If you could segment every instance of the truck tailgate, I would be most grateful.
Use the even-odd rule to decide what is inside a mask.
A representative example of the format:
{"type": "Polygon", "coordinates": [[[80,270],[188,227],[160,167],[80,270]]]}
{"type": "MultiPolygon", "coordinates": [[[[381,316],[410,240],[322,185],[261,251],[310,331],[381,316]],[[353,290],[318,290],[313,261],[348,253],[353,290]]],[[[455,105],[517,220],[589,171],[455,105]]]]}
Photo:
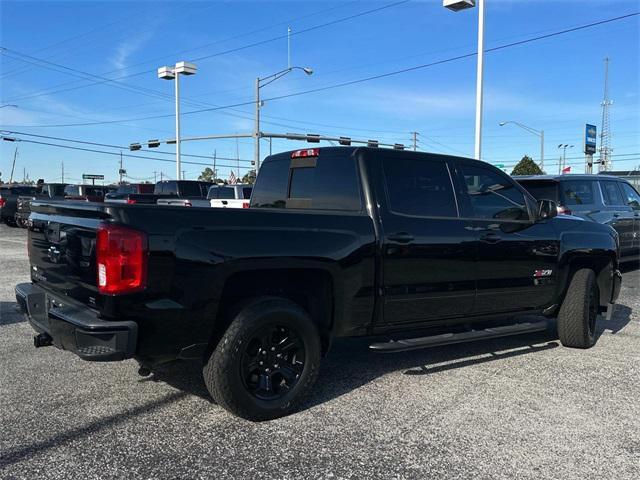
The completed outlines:
{"type": "Polygon", "coordinates": [[[98,296],[95,248],[96,231],[99,223],[109,217],[103,206],[84,202],[62,201],[58,202],[50,201],[45,203],[36,201],[32,205],[32,215],[33,227],[29,229],[28,251],[31,264],[31,277],[33,282],[50,291],[94,307],[98,296]]]}

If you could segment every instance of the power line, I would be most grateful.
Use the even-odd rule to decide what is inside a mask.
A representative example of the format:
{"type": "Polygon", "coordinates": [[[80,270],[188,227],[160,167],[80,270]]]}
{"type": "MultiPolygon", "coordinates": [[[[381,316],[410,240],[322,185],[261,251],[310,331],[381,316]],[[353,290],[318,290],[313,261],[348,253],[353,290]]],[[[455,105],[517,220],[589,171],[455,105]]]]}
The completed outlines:
{"type": "MultiPolygon", "coordinates": [[[[129,150],[128,146],[117,145],[94,142],[50,136],[29,133],[16,131],[4,130],[0,132],[1,133],[6,133],[29,136],[34,137],[75,143],[119,149],[129,150]]],[[[157,150],[140,149],[144,152],[151,152],[159,154],[174,155],[176,153],[157,150]]],[[[212,157],[203,155],[191,154],[180,154],[184,156],[196,158],[211,159],[212,157]]],[[[239,159],[218,156],[219,159],[232,161],[236,161],[239,159]]],[[[252,160],[244,159],[240,159],[241,162],[252,162],[252,160]]]]}
{"type": "MultiPolygon", "coordinates": [[[[81,151],[103,154],[115,156],[120,156],[120,152],[112,152],[101,150],[91,149],[80,147],[43,142],[19,138],[15,138],[15,141],[37,144],[42,145],[62,148],[81,151]]],[[[175,160],[154,157],[125,154],[123,152],[122,156],[132,158],[143,159],[166,162],[175,163],[175,160]]],[[[181,163],[206,166],[210,166],[211,162],[207,163],[190,161],[184,161],[181,163]]],[[[221,167],[236,168],[236,165],[220,165],[221,167]]],[[[242,167],[240,168],[250,169],[254,167],[242,167]]]]}
{"type": "MultiPolygon", "coordinates": [[[[272,101],[304,95],[357,84],[410,72],[448,63],[475,56],[477,51],[453,57],[380,74],[317,88],[286,94],[264,99],[264,101],[272,101]]],[[[632,13],[590,23],[575,27],[565,29],[551,33],[505,44],[484,50],[487,52],[492,52],[557,36],[637,16],[640,12],[632,13]]],[[[111,121],[68,124],[46,125],[26,125],[22,127],[44,128],[86,126],[107,124],[165,118],[173,117],[173,114],[158,115],[111,121]]],[[[254,104],[253,100],[223,106],[219,106],[184,112],[183,115],[187,115],[245,106],[254,104]]]]}
{"type": "MultiPolygon", "coordinates": [[[[378,7],[344,17],[300,30],[292,33],[292,35],[299,35],[340,23],[389,8],[403,4],[410,0],[402,0],[384,6],[378,7]]],[[[155,72],[155,69],[151,69],[122,76],[115,79],[109,79],[102,77],[102,80],[61,90],[53,90],[49,89],[39,93],[21,97],[16,97],[10,101],[13,101],[18,99],[22,100],[39,96],[55,93],[65,92],[90,86],[113,82],[124,79],[142,75],[148,73],[155,72]]],[[[236,52],[287,38],[287,34],[284,34],[264,40],[207,55],[200,57],[193,58],[189,61],[195,62],[236,52]]],[[[58,86],[69,84],[67,83],[58,86]]],[[[166,58],[165,56],[160,58],[166,58]]],[[[98,75],[93,76],[100,77],[98,75]]]]}

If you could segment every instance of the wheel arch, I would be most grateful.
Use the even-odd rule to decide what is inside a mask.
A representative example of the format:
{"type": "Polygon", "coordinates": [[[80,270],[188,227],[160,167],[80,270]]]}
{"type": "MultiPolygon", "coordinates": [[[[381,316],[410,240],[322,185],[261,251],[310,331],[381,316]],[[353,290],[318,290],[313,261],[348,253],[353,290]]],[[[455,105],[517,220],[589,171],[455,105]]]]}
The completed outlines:
{"type": "Polygon", "coordinates": [[[320,334],[323,354],[327,352],[330,345],[336,310],[335,279],[330,270],[314,267],[307,268],[270,268],[238,271],[231,274],[225,281],[218,305],[213,331],[204,357],[205,361],[212,352],[237,314],[254,298],[268,296],[286,299],[298,305],[308,313],[318,328],[320,334]]]}

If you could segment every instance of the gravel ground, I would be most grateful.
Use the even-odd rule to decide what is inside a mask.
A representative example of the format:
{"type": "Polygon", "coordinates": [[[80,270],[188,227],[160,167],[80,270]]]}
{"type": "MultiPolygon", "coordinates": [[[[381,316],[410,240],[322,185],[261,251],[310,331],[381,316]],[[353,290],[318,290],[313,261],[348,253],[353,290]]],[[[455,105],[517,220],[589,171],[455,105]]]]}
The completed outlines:
{"type": "Polygon", "coordinates": [[[339,342],[322,365],[321,376],[308,403],[299,413],[274,421],[255,424],[235,418],[210,401],[197,366],[186,363],[170,364],[150,378],[138,377],[136,362],[89,363],[54,348],[33,349],[31,328],[17,311],[12,287],[29,278],[24,231],[0,226],[0,361],[0,478],[100,478],[489,478],[640,479],[640,380],[640,271],[627,268],[617,312],[611,321],[599,320],[600,339],[594,348],[584,351],[563,348],[549,332],[392,355],[371,354],[362,340],[339,342]]]}

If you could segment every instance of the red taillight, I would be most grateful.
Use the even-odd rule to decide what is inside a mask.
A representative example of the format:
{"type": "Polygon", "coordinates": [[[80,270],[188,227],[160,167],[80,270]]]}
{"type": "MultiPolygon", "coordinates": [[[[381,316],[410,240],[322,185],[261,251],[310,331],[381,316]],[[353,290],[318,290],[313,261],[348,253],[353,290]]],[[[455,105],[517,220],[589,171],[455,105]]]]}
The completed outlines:
{"type": "Polygon", "coordinates": [[[125,203],[130,204],[135,204],[138,202],[134,199],[127,199],[127,202],[125,203]]]}
{"type": "Polygon", "coordinates": [[[314,157],[319,156],[320,150],[319,148],[315,148],[311,149],[305,149],[293,151],[291,155],[291,158],[297,158],[314,157]]]}
{"type": "Polygon", "coordinates": [[[146,235],[142,232],[118,225],[102,224],[97,228],[96,245],[96,256],[98,289],[100,293],[110,295],[129,293],[144,289],[146,285],[147,267],[147,256],[148,252],[146,235]]]}
{"type": "Polygon", "coordinates": [[[6,204],[6,199],[1,197],[0,195],[0,208],[4,207],[6,204]]]}
{"type": "Polygon", "coordinates": [[[560,205],[557,207],[557,211],[558,215],[572,215],[572,211],[568,208],[564,206],[560,205]]]}
{"type": "Polygon", "coordinates": [[[250,205],[250,203],[248,202],[243,202],[242,204],[242,208],[244,209],[248,209],[250,205]]]}

